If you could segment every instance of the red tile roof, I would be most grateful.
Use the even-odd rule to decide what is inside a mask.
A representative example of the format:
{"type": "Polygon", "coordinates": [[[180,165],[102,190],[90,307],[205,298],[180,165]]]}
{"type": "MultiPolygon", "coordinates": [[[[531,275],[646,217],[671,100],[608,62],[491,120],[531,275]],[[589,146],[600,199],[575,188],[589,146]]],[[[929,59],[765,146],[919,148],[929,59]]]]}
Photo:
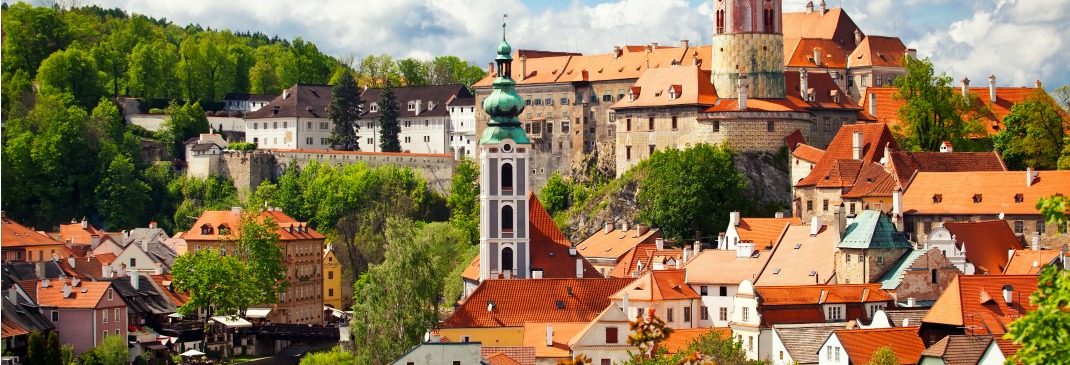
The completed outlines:
{"type": "Polygon", "coordinates": [[[615,299],[621,299],[626,294],[630,300],[656,301],[687,299],[697,299],[701,297],[685,282],[685,270],[651,270],[639,277],[619,291],[609,297],[615,299]]]}
{"type": "Polygon", "coordinates": [[[160,292],[167,296],[170,301],[175,304],[176,307],[184,305],[189,299],[188,293],[178,291],[174,290],[172,285],[173,277],[169,274],[163,274],[161,275],[150,275],[154,283],[160,288],[160,292]]]}
{"type": "Polygon", "coordinates": [[[882,197],[890,197],[896,187],[896,182],[892,174],[887,171],[880,163],[868,162],[861,170],[851,189],[842,195],[843,198],[882,197]]]}
{"type": "Polygon", "coordinates": [[[782,17],[782,27],[785,44],[789,44],[789,40],[801,38],[812,38],[831,39],[846,49],[854,49],[854,32],[859,29],[857,26],[842,8],[831,8],[822,13],[818,7],[812,13],[800,12],[783,12],[782,17]]]}
{"type": "MultiPolygon", "coordinates": [[[[80,309],[95,308],[105,298],[105,294],[111,289],[111,282],[89,282],[83,281],[77,286],[71,287],[71,294],[65,298],[62,289],[66,283],[70,283],[70,281],[58,280],[52,280],[48,288],[43,288],[39,280],[36,291],[36,302],[43,307],[72,308],[80,309]]],[[[123,303],[123,300],[119,294],[114,292],[113,299],[118,303],[123,303]]]]}
{"type": "Polygon", "coordinates": [[[766,306],[799,305],[841,303],[865,303],[892,301],[893,299],[888,293],[881,289],[881,283],[873,283],[871,284],[809,285],[805,286],[761,286],[755,287],[755,292],[761,299],[761,305],[766,306]]]}
{"type": "Polygon", "coordinates": [[[1002,274],[1009,275],[1037,275],[1041,269],[1062,255],[1061,250],[1015,250],[1002,274]]]}
{"type": "MultiPolygon", "coordinates": [[[[1019,87],[996,87],[997,101],[992,103],[989,95],[990,91],[988,87],[971,87],[968,92],[973,96],[973,100],[981,101],[988,110],[988,114],[972,116],[968,119],[981,119],[989,134],[994,134],[1003,128],[1002,121],[1010,112],[1011,107],[1015,104],[1025,100],[1035,93],[1044,93],[1036,96],[1046,100],[1053,100],[1042,89],[1019,87]]],[[[894,87],[887,86],[883,87],[867,87],[867,94],[876,94],[876,112],[874,116],[880,122],[886,124],[891,128],[900,123],[898,111],[905,104],[905,100],[897,100],[894,96],[898,90],[894,87]]],[[[870,96],[862,96],[862,105],[865,111],[870,110],[870,96]]],[[[1064,111],[1057,108],[1064,117],[1068,118],[1064,111]]]]}
{"type": "Polygon", "coordinates": [[[805,144],[801,144],[796,147],[792,154],[796,157],[803,160],[815,163],[819,161],[824,155],[825,151],[805,144]]]}
{"type": "Polygon", "coordinates": [[[656,106],[713,105],[718,97],[711,80],[709,72],[701,70],[697,65],[650,69],[642,74],[629,90],[633,93],[638,92],[633,101],[631,96],[627,96],[613,104],[610,108],[618,110],[656,106]],[[672,95],[670,89],[675,92],[675,99],[672,95]]]}
{"type": "MultiPolygon", "coordinates": [[[[202,240],[217,241],[229,238],[230,234],[221,235],[218,227],[223,226],[233,234],[239,234],[241,211],[225,210],[223,211],[204,211],[184,237],[188,241],[202,240]],[[201,233],[204,226],[210,227],[208,235],[201,233]]],[[[281,211],[271,210],[269,211],[261,211],[257,219],[261,222],[268,218],[273,219],[279,226],[278,232],[280,241],[324,239],[323,235],[307,226],[307,222],[299,222],[281,211]]]]}
{"type": "Polygon", "coordinates": [[[874,66],[885,67],[901,67],[901,60],[906,55],[907,48],[898,37],[876,36],[865,36],[862,41],[849,56],[847,62],[852,67],[874,66]]]}
{"type": "Polygon", "coordinates": [[[49,236],[35,231],[9,218],[6,215],[0,216],[0,222],[2,222],[2,227],[0,227],[0,243],[4,248],[19,247],[61,245],[63,243],[54,239],[49,236]]]}
{"type": "Polygon", "coordinates": [[[1006,165],[997,152],[954,152],[950,153],[930,152],[917,152],[897,151],[890,153],[889,169],[894,172],[897,181],[900,186],[906,186],[915,172],[960,172],[985,171],[1007,171],[1006,165]]]}
{"type": "Polygon", "coordinates": [[[6,339],[10,337],[25,335],[31,333],[25,329],[19,324],[7,315],[4,315],[0,320],[0,338],[6,339]]]}
{"type": "Polygon", "coordinates": [[[811,225],[789,227],[781,243],[777,244],[768,261],[754,285],[769,286],[807,285],[835,282],[835,261],[836,243],[834,236],[839,233],[827,225],[820,227],[816,237],[810,235],[811,225]]]}
{"type": "Polygon", "coordinates": [[[790,218],[741,218],[738,225],[735,227],[741,241],[749,241],[755,243],[755,248],[758,249],[772,248],[781,238],[789,226],[794,225],[801,225],[801,220],[797,217],[790,218]]]}
{"type": "Polygon", "coordinates": [[[610,304],[610,296],[634,280],[625,278],[585,278],[583,279],[510,279],[484,280],[467,298],[460,302],[459,308],[441,325],[445,328],[500,327],[521,327],[526,322],[590,322],[610,304]],[[492,310],[487,309],[492,301],[494,305],[492,310]],[[557,302],[561,302],[563,308],[558,308],[557,302]]]}
{"type": "Polygon", "coordinates": [[[481,348],[482,356],[489,359],[489,355],[502,354],[517,362],[522,365],[535,365],[535,351],[534,347],[528,346],[484,346],[481,348]]]}
{"type": "Polygon", "coordinates": [[[588,278],[603,277],[587,260],[582,260],[582,252],[574,256],[569,256],[569,250],[572,246],[568,239],[563,235],[538,198],[534,193],[529,192],[529,200],[530,204],[529,213],[530,251],[531,255],[530,262],[532,269],[543,269],[543,278],[576,278],[576,259],[580,259],[584,268],[583,277],[588,278]]]}
{"type": "Polygon", "coordinates": [[[772,255],[772,250],[758,250],[758,257],[748,256],[738,258],[736,250],[704,250],[684,265],[683,269],[687,272],[686,281],[690,284],[720,284],[737,285],[744,280],[756,281],[758,276],[764,268],[772,255]]]}
{"type": "Polygon", "coordinates": [[[732,337],[732,330],[729,328],[720,328],[715,327],[711,328],[681,329],[675,329],[666,340],[658,344],[658,348],[664,348],[668,354],[675,354],[686,350],[690,345],[693,342],[701,336],[713,332],[718,337],[724,341],[732,337]]]}
{"type": "MultiPolygon", "coordinates": [[[[849,159],[841,159],[833,162],[822,179],[817,182],[816,186],[820,188],[849,188],[854,185],[860,173],[861,168],[866,161],[849,159]]],[[[814,173],[812,169],[811,175],[814,173]]]]}
{"type": "Polygon", "coordinates": [[[632,275],[636,270],[638,263],[642,262],[646,262],[651,252],[656,251],[656,243],[642,243],[637,245],[620,257],[617,263],[610,272],[608,276],[616,278],[632,278],[632,275]]]}
{"type": "Polygon", "coordinates": [[[802,133],[798,128],[795,131],[784,137],[785,143],[793,153],[797,148],[797,147],[806,144],[806,140],[802,133]]]}
{"type": "Polygon", "coordinates": [[[478,281],[480,276],[480,258],[477,254],[470,263],[461,274],[462,278],[471,280],[478,281]]]}
{"type": "Polygon", "coordinates": [[[1022,315],[1036,309],[1030,302],[1029,298],[1037,289],[1037,277],[1033,275],[958,275],[951,282],[924,318],[922,323],[932,323],[966,328],[966,333],[975,334],[994,334],[998,335],[1006,333],[1008,324],[1022,315]],[[1003,290],[1008,285],[1013,288],[1010,306],[1004,301],[1003,290]]]}
{"type": "Polygon", "coordinates": [[[987,172],[919,172],[904,192],[903,199],[903,206],[908,208],[905,214],[940,215],[977,215],[981,214],[1040,215],[1035,205],[1038,199],[1058,194],[1070,194],[1070,171],[1039,171],[1031,186],[1026,186],[1027,176],[1025,171],[989,171],[987,172]],[[934,202],[934,195],[941,195],[940,202],[934,202]],[[975,202],[975,194],[980,194],[980,202],[975,202]]]}
{"type": "Polygon", "coordinates": [[[785,66],[790,67],[815,67],[846,68],[848,55],[850,51],[842,47],[842,45],[830,39],[810,38],[798,38],[789,40],[793,43],[788,43],[789,39],[785,39],[784,48],[784,58],[785,66]],[[821,60],[814,60],[815,53],[814,49],[819,49],[821,60]]]}
{"type": "Polygon", "coordinates": [[[284,117],[321,118],[327,118],[327,107],[330,103],[332,87],[327,85],[295,84],[285,90],[266,105],[259,109],[246,115],[246,119],[254,119],[284,117]]]}
{"type": "Polygon", "coordinates": [[[943,359],[945,365],[976,365],[993,340],[992,336],[950,335],[945,337],[924,351],[921,355],[927,357],[931,357],[943,359]]]}
{"type": "Polygon", "coordinates": [[[944,222],[943,226],[956,240],[955,245],[960,249],[965,245],[966,260],[974,265],[978,273],[999,274],[1003,272],[1007,264],[1009,250],[1019,250],[1023,248],[1018,238],[1005,220],[994,220],[992,221],[970,222],[944,222]]]}
{"type": "MultiPolygon", "coordinates": [[[[829,145],[824,154],[811,171],[809,175],[801,180],[796,186],[800,187],[807,186],[817,186],[825,180],[827,175],[831,179],[830,171],[834,168],[845,171],[850,175],[849,168],[845,169],[838,166],[837,161],[844,160],[851,160],[853,156],[853,132],[863,132],[863,155],[862,161],[877,162],[883,157],[885,147],[890,145],[893,150],[899,149],[886,125],[875,123],[843,125],[837,134],[829,145]]],[[[842,180],[845,173],[838,173],[837,177],[842,180]]],[[[837,182],[827,182],[823,184],[834,184],[837,182]]]]}
{"type": "Polygon", "coordinates": [[[880,329],[835,330],[834,334],[840,341],[851,363],[862,364],[869,362],[876,351],[883,347],[890,347],[895,353],[901,364],[914,364],[918,363],[921,353],[925,351],[925,347],[915,328],[884,328],[880,329]]]}
{"type": "Polygon", "coordinates": [[[99,237],[105,234],[103,231],[97,229],[90,224],[87,224],[86,228],[82,228],[82,223],[76,222],[72,222],[72,223],[60,225],[59,240],[66,243],[82,244],[91,245],[93,236],[99,237]]]}
{"type": "Polygon", "coordinates": [[[618,229],[611,230],[607,233],[604,229],[596,232],[592,235],[582,242],[576,245],[578,252],[586,258],[605,258],[618,259],[624,255],[633,248],[642,243],[653,243],[655,239],[661,237],[661,233],[659,229],[650,229],[643,234],[639,234],[640,230],[631,230],[625,231],[618,229]]]}
{"type": "Polygon", "coordinates": [[[522,365],[521,363],[513,359],[507,355],[501,352],[497,352],[492,354],[483,356],[487,361],[491,365],[522,365]]]}
{"type": "Polygon", "coordinates": [[[523,345],[535,348],[536,359],[563,358],[570,357],[570,349],[567,342],[588,325],[588,322],[529,322],[523,324],[523,345]],[[553,331],[551,341],[551,345],[547,346],[547,326],[551,326],[553,331]]]}

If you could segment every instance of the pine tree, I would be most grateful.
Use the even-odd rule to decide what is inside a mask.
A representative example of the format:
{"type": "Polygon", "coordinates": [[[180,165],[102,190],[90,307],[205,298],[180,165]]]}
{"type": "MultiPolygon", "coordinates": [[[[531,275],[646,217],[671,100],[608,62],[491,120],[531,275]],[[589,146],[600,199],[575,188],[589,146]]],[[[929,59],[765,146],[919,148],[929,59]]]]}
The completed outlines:
{"type": "Polygon", "coordinates": [[[382,91],[378,103],[378,120],[380,127],[380,147],[382,152],[401,152],[400,139],[399,141],[400,125],[398,118],[398,106],[396,97],[392,87],[388,84],[382,91]]]}
{"type": "Polygon", "coordinates": [[[356,134],[359,127],[356,122],[361,114],[361,106],[360,91],[356,81],[350,72],[344,72],[332,89],[332,94],[327,117],[332,121],[334,126],[329,140],[331,150],[356,151],[360,150],[356,134]]]}

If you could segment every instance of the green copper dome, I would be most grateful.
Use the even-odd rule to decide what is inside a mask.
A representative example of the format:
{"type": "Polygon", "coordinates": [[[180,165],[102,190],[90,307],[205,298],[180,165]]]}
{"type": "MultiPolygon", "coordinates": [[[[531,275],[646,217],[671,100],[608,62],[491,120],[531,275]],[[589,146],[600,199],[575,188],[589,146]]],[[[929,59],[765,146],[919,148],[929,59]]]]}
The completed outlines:
{"type": "Polygon", "coordinates": [[[502,57],[509,57],[512,51],[511,47],[503,36],[503,38],[497,49],[498,59],[502,59],[502,57]]]}
{"type": "Polygon", "coordinates": [[[482,108],[491,118],[478,143],[483,144],[496,144],[508,138],[519,144],[531,144],[517,117],[521,114],[525,106],[525,102],[515,90],[516,82],[510,77],[511,67],[511,58],[510,54],[512,50],[505,38],[504,33],[505,24],[503,22],[503,38],[497,50],[496,62],[498,66],[497,77],[492,84],[494,89],[489,96],[483,100],[482,108]]]}

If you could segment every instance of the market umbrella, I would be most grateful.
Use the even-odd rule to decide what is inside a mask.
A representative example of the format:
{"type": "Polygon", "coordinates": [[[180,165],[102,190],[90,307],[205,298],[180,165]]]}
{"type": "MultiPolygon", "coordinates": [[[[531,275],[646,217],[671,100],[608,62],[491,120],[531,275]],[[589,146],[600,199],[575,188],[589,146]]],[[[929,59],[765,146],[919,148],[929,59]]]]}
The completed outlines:
{"type": "Polygon", "coordinates": [[[198,351],[194,349],[190,349],[185,352],[182,353],[181,356],[186,357],[198,356],[202,356],[206,354],[203,352],[198,351]]]}

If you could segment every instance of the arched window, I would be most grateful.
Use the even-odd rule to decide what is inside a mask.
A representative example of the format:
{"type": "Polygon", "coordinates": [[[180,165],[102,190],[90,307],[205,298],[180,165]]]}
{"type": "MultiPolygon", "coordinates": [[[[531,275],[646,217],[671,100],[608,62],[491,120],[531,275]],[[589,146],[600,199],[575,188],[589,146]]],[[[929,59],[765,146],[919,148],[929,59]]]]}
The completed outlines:
{"type": "Polygon", "coordinates": [[[514,225],[514,214],[513,207],[507,205],[502,207],[501,214],[501,226],[503,232],[512,232],[514,225]]]}
{"type": "Polygon", "coordinates": [[[501,168],[501,185],[502,190],[510,191],[513,190],[513,169],[511,163],[504,163],[501,168]]]}
{"type": "Polygon", "coordinates": [[[724,33],[725,29],[725,10],[716,10],[716,32],[719,34],[724,33]]]}
{"type": "Polygon", "coordinates": [[[501,254],[501,267],[503,271],[508,270],[513,270],[514,266],[513,253],[513,248],[507,247],[502,249],[501,254]]]}

